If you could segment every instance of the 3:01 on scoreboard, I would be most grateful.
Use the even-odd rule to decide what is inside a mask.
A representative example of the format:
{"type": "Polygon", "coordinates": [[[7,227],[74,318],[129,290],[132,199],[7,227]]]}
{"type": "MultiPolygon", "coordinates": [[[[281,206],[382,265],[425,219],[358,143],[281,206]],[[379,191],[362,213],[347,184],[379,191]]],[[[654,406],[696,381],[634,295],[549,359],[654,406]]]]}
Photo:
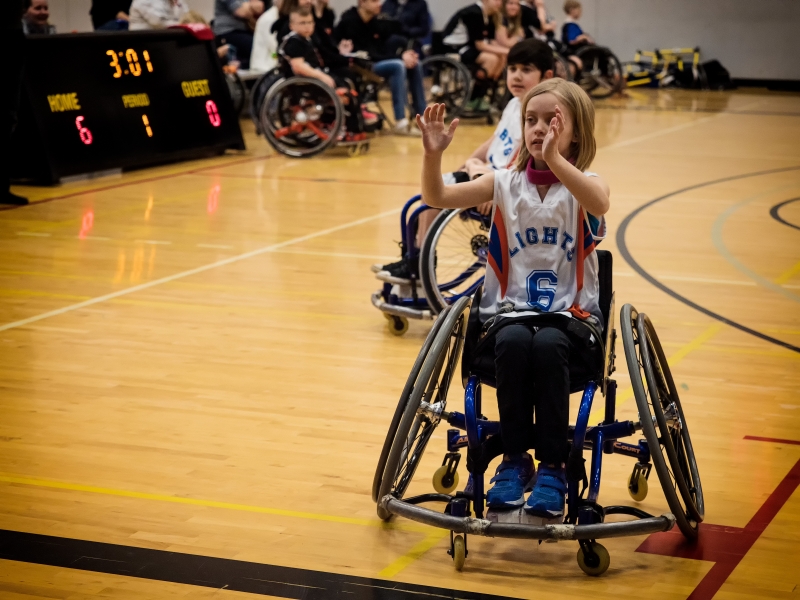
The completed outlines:
{"type": "Polygon", "coordinates": [[[131,75],[135,77],[139,77],[145,72],[151,73],[154,71],[148,50],[142,50],[142,61],[144,64],[144,71],[139,60],[139,56],[135,49],[129,48],[124,51],[107,50],[105,54],[111,58],[110,66],[113,70],[113,78],[120,78],[126,75],[131,75]],[[124,67],[122,62],[123,58],[125,62],[124,67]]]}

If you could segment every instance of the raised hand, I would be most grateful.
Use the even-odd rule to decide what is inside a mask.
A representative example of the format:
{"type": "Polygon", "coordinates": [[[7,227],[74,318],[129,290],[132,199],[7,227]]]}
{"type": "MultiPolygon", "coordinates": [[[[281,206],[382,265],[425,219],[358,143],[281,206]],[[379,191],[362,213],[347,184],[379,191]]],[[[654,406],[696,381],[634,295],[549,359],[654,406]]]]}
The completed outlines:
{"type": "Polygon", "coordinates": [[[445,104],[434,104],[427,107],[423,116],[416,115],[416,121],[419,128],[422,133],[423,145],[426,153],[441,153],[448,147],[452,140],[459,121],[455,118],[447,128],[444,123],[445,111],[445,104]]]}
{"type": "Polygon", "coordinates": [[[543,159],[549,164],[559,156],[559,149],[558,149],[560,137],[564,130],[565,124],[565,117],[557,104],[555,107],[555,117],[551,120],[549,130],[543,141],[542,149],[543,159]]]}

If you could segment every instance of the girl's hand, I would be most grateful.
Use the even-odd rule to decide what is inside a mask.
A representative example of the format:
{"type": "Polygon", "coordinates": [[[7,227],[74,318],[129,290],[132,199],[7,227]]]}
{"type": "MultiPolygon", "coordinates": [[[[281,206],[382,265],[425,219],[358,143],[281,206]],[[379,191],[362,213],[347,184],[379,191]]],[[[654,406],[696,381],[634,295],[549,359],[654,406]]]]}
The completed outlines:
{"type": "Polygon", "coordinates": [[[454,119],[446,129],[444,121],[445,111],[445,104],[434,104],[425,109],[424,116],[416,115],[416,122],[422,134],[424,150],[428,154],[442,153],[448,147],[452,140],[459,121],[458,119],[454,119]]]}
{"type": "Polygon", "coordinates": [[[542,148],[543,158],[549,165],[553,162],[560,156],[558,148],[559,144],[560,136],[563,132],[565,125],[565,118],[557,104],[555,110],[555,117],[551,119],[549,131],[544,138],[542,148]]]}

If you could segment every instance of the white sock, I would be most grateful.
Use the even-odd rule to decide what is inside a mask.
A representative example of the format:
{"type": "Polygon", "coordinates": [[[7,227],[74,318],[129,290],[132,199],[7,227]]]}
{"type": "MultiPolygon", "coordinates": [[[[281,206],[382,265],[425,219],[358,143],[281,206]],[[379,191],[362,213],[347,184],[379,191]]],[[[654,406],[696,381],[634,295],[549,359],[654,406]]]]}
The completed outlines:
{"type": "Polygon", "coordinates": [[[396,122],[395,129],[400,129],[404,130],[408,129],[409,124],[409,120],[406,118],[404,118],[396,122]]]}

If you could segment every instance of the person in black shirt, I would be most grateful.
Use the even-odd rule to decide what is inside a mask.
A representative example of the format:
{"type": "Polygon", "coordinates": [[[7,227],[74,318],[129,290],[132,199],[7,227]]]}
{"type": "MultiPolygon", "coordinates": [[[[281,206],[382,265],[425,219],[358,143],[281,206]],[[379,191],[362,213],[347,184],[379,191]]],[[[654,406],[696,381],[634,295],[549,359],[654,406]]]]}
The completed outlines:
{"type": "Polygon", "coordinates": [[[346,140],[356,140],[364,138],[360,104],[350,84],[355,78],[347,67],[347,60],[340,56],[336,64],[326,64],[321,48],[320,40],[315,30],[315,21],[310,8],[295,7],[289,16],[290,32],[284,38],[279,49],[279,54],[289,67],[294,75],[316,79],[335,89],[342,101],[345,112],[345,123],[347,130],[346,140]]]}
{"type": "Polygon", "coordinates": [[[402,28],[402,33],[405,37],[419,41],[428,38],[431,33],[431,18],[426,0],[384,0],[381,8],[382,14],[399,22],[402,28]]]}
{"type": "Polygon", "coordinates": [[[335,22],[335,12],[328,6],[328,0],[314,0],[313,5],[313,14],[315,22],[315,31],[319,32],[324,31],[328,36],[332,35],[335,22]]]}
{"type": "MultiPolygon", "coordinates": [[[[444,43],[457,49],[463,63],[468,66],[478,65],[488,78],[497,81],[503,72],[509,48],[496,41],[496,26],[501,12],[502,0],[481,0],[460,10],[453,15],[443,31],[443,39],[444,43]]],[[[477,95],[473,100],[483,100],[477,95]]]]}
{"type": "Polygon", "coordinates": [[[128,22],[130,7],[132,0],[93,0],[91,5],[90,14],[94,29],[119,29],[118,22],[128,22]]]}
{"type": "Polygon", "coordinates": [[[19,152],[19,148],[12,147],[12,136],[17,122],[25,56],[26,39],[22,29],[22,15],[25,9],[25,0],[4,0],[0,6],[0,42],[2,49],[4,93],[0,97],[0,111],[5,121],[3,134],[6,159],[0,160],[0,204],[23,205],[28,204],[28,199],[12,193],[10,189],[10,172],[11,162],[9,158],[13,152],[19,152]]]}
{"type": "Polygon", "coordinates": [[[400,35],[400,24],[396,21],[380,16],[381,8],[380,0],[358,0],[358,5],[344,12],[339,23],[334,30],[334,36],[341,44],[351,42],[354,50],[358,52],[365,52],[374,63],[371,70],[388,81],[391,89],[394,115],[396,122],[394,132],[401,135],[420,135],[419,130],[412,126],[406,115],[406,105],[408,97],[407,82],[411,90],[414,111],[418,114],[423,114],[426,107],[419,56],[414,50],[406,49],[408,40],[400,35]]]}

